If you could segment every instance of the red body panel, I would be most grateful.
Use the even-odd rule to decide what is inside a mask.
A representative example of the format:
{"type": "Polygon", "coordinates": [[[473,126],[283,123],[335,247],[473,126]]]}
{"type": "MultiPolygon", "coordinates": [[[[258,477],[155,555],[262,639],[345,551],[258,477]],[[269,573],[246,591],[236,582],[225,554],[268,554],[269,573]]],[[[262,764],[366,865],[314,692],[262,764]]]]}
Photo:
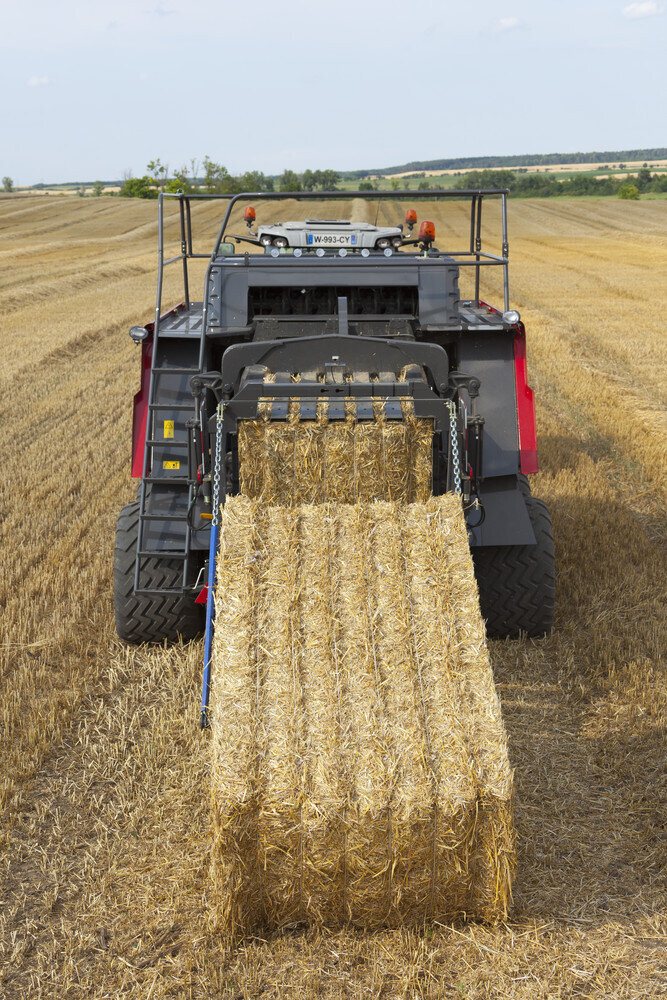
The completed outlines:
{"type": "Polygon", "coordinates": [[[530,474],[538,471],[536,428],[534,395],[533,391],[527,384],[526,346],[525,337],[525,328],[521,322],[514,337],[514,354],[517,408],[521,473],[530,474]]]}
{"type": "Polygon", "coordinates": [[[141,344],[142,351],[141,364],[141,378],[139,391],[134,395],[133,410],[132,441],[132,478],[139,478],[143,477],[143,467],[147,425],[150,380],[153,346],[152,324],[151,323],[149,335],[141,344]]]}

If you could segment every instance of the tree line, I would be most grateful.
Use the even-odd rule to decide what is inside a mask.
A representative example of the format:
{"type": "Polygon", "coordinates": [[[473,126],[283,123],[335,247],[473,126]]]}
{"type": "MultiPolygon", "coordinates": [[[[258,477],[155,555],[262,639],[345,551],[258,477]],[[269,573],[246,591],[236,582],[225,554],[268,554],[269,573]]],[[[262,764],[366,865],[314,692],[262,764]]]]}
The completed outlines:
{"type": "MultiPolygon", "coordinates": [[[[277,177],[268,176],[258,170],[232,175],[224,165],[217,163],[206,156],[201,163],[196,159],[170,174],[169,167],[158,158],[147,163],[146,174],[135,178],[129,173],[124,176],[119,192],[122,197],[156,198],[160,192],[177,193],[234,194],[244,192],[302,192],[338,190],[337,185],[348,175],[332,170],[306,170],[300,173],[287,169],[277,177]]],[[[456,174],[456,187],[464,189],[507,188],[515,197],[594,196],[615,196],[633,200],[645,193],[667,193],[667,173],[652,173],[645,163],[636,173],[619,176],[596,177],[590,174],[581,174],[561,179],[552,173],[542,172],[528,173],[526,167],[474,170],[456,174]]],[[[423,171],[406,178],[388,177],[389,189],[410,188],[416,180],[416,190],[427,191],[440,186],[440,179],[428,179],[423,171]]],[[[387,179],[365,177],[357,178],[359,190],[371,192],[380,189],[387,179]]],[[[13,178],[6,176],[2,178],[2,190],[10,194],[15,188],[13,178]]],[[[109,182],[95,181],[92,185],[92,195],[100,196],[109,182]]],[[[81,197],[88,195],[87,185],[77,184],[77,192],[81,197]]],[[[34,184],[33,189],[44,189],[46,184],[34,184]]],[[[667,151],[631,151],[658,153],[667,151]]],[[[618,167],[625,170],[625,164],[621,162],[618,167]]]]}
{"type": "Polygon", "coordinates": [[[624,177],[610,176],[601,178],[584,174],[560,180],[551,175],[540,173],[520,173],[509,170],[491,170],[471,171],[461,177],[460,187],[464,189],[491,188],[507,188],[513,196],[528,197],[578,196],[584,195],[605,196],[615,196],[632,199],[638,198],[640,194],[649,192],[662,193],[667,192],[667,174],[652,174],[648,168],[642,167],[637,173],[624,177]]]}
{"type": "Polygon", "coordinates": [[[634,162],[667,159],[667,148],[653,148],[618,151],[536,154],[448,158],[425,161],[413,161],[404,165],[367,170],[348,171],[343,174],[344,179],[357,179],[372,175],[382,176],[400,173],[413,173],[430,170],[475,170],[479,169],[530,166],[547,166],[563,164],[585,164],[608,163],[628,161],[634,162]]]}
{"type": "Polygon", "coordinates": [[[158,159],[150,161],[146,166],[147,173],[140,177],[125,176],[119,192],[122,197],[156,198],[160,192],[169,193],[180,193],[232,194],[244,192],[279,192],[324,191],[335,190],[340,177],[339,172],[332,170],[305,170],[300,174],[288,169],[275,179],[259,171],[248,171],[239,175],[232,175],[223,164],[216,163],[206,155],[200,165],[197,160],[191,160],[189,165],[181,167],[170,176],[168,167],[158,159]]]}

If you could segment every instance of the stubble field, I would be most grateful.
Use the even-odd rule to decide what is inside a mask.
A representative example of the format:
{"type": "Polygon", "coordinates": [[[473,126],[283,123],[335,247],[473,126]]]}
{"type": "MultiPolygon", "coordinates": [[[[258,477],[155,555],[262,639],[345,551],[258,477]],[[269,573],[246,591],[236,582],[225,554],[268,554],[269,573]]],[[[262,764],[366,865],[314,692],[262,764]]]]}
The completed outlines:
{"type": "MultiPolygon", "coordinates": [[[[2,690],[0,709],[0,997],[370,998],[655,998],[667,995],[666,801],[667,691],[664,668],[665,275],[667,271],[667,202],[523,201],[511,205],[512,305],[520,310],[529,332],[529,377],[537,393],[540,471],[532,487],[552,508],[558,560],[557,625],[550,639],[490,644],[515,773],[518,868],[511,921],[498,927],[456,925],[370,935],[293,930],[226,949],[218,932],[207,877],[210,856],[208,736],[197,729],[202,643],[160,649],[123,647],[114,636],[111,585],[113,534],[118,510],[137,490],[129,474],[131,400],[138,380],[139,358],[125,331],[153,318],[156,205],[132,200],[0,197],[0,284],[2,307],[0,419],[5,445],[0,497],[0,643],[2,690]]],[[[419,208],[446,238],[459,209],[419,208]]],[[[219,208],[206,203],[193,211],[212,239],[219,208]]],[[[362,203],[336,204],[335,214],[370,212],[362,203]]],[[[378,221],[400,218],[393,203],[382,204],[378,221]]],[[[165,306],[181,298],[175,287],[165,306]]]]}

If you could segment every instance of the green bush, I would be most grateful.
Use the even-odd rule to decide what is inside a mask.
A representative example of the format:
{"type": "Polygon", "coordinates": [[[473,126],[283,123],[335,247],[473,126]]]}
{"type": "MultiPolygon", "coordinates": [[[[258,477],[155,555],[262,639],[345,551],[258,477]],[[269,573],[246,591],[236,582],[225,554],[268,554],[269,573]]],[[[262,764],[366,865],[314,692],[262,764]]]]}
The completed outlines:
{"type": "Polygon", "coordinates": [[[637,186],[633,184],[623,184],[618,190],[618,197],[627,200],[639,200],[639,192],[637,186]]]}
{"type": "Polygon", "coordinates": [[[158,193],[156,188],[153,186],[151,178],[146,175],[139,178],[127,178],[124,182],[120,189],[120,195],[124,197],[157,198],[158,193]]]}

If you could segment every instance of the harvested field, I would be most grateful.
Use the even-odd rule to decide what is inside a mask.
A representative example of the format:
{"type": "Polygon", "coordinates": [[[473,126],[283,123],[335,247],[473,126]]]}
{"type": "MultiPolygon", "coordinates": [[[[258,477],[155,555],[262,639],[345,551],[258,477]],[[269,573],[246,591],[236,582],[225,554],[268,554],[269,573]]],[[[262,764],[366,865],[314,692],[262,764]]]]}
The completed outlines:
{"type": "Polygon", "coordinates": [[[420,504],[348,503],[271,507],[243,497],[229,499],[222,519],[213,658],[213,735],[214,874],[222,923],[230,930],[264,930],[307,922],[334,929],[348,923],[366,929],[475,917],[494,922],[507,916],[514,857],[510,768],[459,497],[449,495],[420,504]]]}
{"type": "MultiPolygon", "coordinates": [[[[140,365],[126,328],[153,317],[155,206],[139,201],[0,197],[0,285],[4,309],[0,415],[7,442],[0,496],[2,551],[0,585],[2,655],[0,997],[28,997],[357,998],[608,998],[634,1000],[664,996],[667,893],[665,887],[665,745],[666,735],[664,525],[665,389],[664,274],[667,270],[667,202],[526,201],[510,204],[511,296],[527,324],[530,380],[536,392],[541,470],[533,486],[553,513],[559,572],[556,629],[549,640],[489,644],[515,776],[517,868],[511,917],[498,926],[446,924],[425,930],[320,933],[283,930],[227,950],[211,914],[208,737],[197,731],[202,645],[152,650],[123,648],[113,636],[111,561],[116,513],[137,491],[129,476],[131,402],[140,365]]],[[[419,211],[446,234],[451,221],[436,204],[419,211]]],[[[382,205],[378,221],[397,216],[391,204],[382,205]]],[[[197,207],[195,214],[215,222],[210,206],[197,207]]]]}

